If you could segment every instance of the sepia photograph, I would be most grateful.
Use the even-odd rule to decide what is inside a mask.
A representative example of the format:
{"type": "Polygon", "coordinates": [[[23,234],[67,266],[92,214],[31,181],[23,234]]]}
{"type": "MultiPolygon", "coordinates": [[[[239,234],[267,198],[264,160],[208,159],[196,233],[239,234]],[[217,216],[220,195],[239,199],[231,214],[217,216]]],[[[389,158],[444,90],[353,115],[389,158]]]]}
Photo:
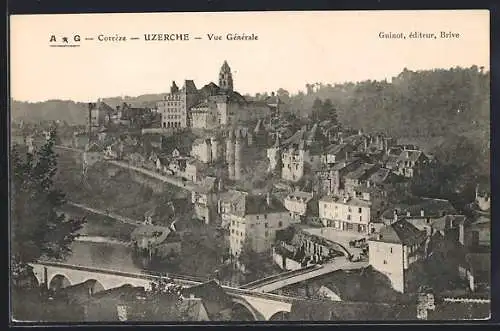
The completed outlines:
{"type": "Polygon", "coordinates": [[[491,255],[490,122],[490,13],[486,10],[417,10],[413,11],[300,11],[10,15],[9,257],[10,316],[12,323],[49,324],[100,322],[110,324],[151,321],[158,324],[299,321],[303,322],[428,321],[490,320],[491,255]]]}

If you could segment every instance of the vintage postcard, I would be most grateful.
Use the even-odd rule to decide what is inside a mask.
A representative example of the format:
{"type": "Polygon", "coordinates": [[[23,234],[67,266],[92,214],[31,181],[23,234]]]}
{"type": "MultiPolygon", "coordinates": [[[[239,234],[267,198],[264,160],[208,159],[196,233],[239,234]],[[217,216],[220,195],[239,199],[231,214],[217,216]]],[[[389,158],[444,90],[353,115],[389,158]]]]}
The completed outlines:
{"type": "Polygon", "coordinates": [[[293,321],[482,320],[490,318],[490,18],[488,10],[434,11],[345,11],[19,15],[10,16],[10,195],[11,317],[16,322],[153,322],[293,321]]]}

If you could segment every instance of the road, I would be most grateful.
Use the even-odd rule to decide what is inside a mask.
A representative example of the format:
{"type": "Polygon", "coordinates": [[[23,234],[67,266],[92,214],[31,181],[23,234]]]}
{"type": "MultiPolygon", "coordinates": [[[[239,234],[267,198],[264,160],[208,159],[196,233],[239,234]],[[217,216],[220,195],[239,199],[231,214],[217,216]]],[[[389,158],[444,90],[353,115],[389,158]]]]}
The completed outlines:
{"type": "MultiPolygon", "coordinates": [[[[106,160],[107,162],[123,168],[130,169],[139,172],[162,181],[187,190],[191,191],[197,186],[193,182],[187,181],[183,181],[181,178],[173,176],[163,175],[153,171],[139,167],[133,166],[126,162],[119,161],[113,160],[106,160]]],[[[55,148],[74,152],[83,153],[84,151],[80,149],[77,149],[60,145],[55,145],[55,148]]]]}
{"type": "Polygon", "coordinates": [[[332,263],[326,264],[318,269],[313,269],[308,272],[296,275],[285,276],[284,278],[272,280],[272,281],[249,288],[249,290],[266,293],[297,283],[317,277],[340,270],[352,270],[364,268],[368,266],[368,262],[352,262],[345,258],[335,258],[332,263]]]}
{"type": "Polygon", "coordinates": [[[177,177],[172,176],[162,175],[154,171],[149,170],[131,165],[125,162],[118,161],[114,160],[108,160],[107,162],[120,167],[128,169],[131,169],[135,171],[140,172],[151,177],[158,179],[166,183],[168,183],[187,190],[192,191],[196,186],[195,184],[189,181],[184,181],[177,177]]]}
{"type": "Polygon", "coordinates": [[[111,212],[108,212],[90,207],[85,205],[73,202],[68,201],[67,204],[84,210],[89,211],[95,214],[103,215],[108,217],[113,218],[124,223],[127,223],[135,225],[142,223],[138,220],[134,220],[111,212]]]}

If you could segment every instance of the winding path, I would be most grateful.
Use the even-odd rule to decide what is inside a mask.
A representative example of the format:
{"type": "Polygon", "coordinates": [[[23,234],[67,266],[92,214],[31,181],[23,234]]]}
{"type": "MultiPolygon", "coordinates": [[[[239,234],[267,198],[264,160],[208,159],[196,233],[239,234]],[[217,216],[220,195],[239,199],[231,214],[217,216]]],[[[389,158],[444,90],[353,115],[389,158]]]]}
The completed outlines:
{"type": "Polygon", "coordinates": [[[196,186],[195,184],[189,181],[184,181],[178,177],[163,175],[158,173],[154,171],[130,165],[129,163],[113,160],[108,160],[107,162],[116,166],[121,167],[126,169],[130,169],[160,180],[166,183],[168,183],[187,190],[192,191],[196,186]]]}

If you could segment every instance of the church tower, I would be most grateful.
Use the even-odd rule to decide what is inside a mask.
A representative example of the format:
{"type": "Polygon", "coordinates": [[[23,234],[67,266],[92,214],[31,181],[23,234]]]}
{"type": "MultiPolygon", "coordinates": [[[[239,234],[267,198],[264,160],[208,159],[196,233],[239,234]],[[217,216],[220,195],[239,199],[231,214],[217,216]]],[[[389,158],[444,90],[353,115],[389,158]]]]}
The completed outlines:
{"type": "Polygon", "coordinates": [[[219,74],[219,86],[222,90],[229,91],[233,91],[233,80],[231,70],[227,62],[228,61],[224,61],[219,74]]]}

